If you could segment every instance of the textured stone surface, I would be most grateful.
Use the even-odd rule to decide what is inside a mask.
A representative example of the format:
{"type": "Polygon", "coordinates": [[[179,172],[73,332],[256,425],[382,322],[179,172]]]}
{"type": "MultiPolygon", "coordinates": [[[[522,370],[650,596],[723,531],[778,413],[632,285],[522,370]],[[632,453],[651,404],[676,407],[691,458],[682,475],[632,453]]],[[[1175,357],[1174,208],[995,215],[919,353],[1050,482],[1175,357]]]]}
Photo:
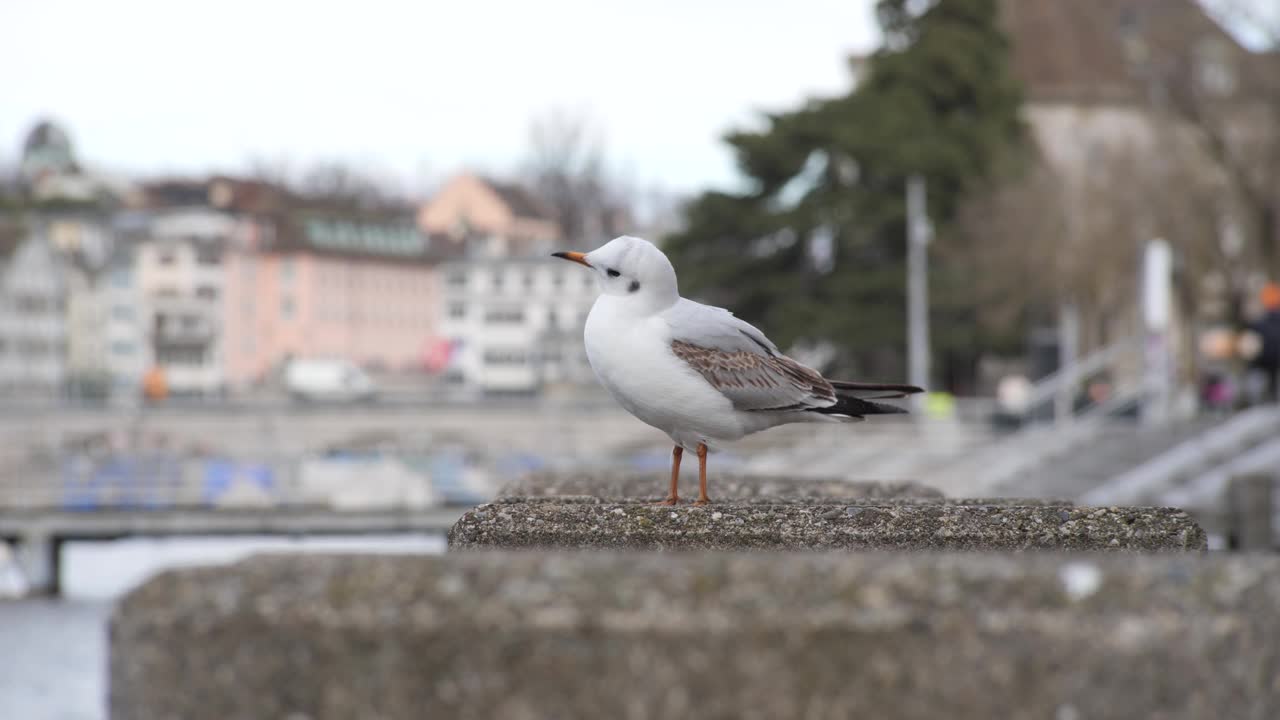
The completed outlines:
{"type": "Polygon", "coordinates": [[[689,554],[531,553],[454,553],[438,557],[263,557],[229,568],[171,571],[157,577],[119,602],[110,630],[110,709],[113,720],[277,718],[628,719],[933,718],[1037,720],[1075,718],[1272,718],[1280,700],[1280,559],[1273,556],[821,553],[689,554]]]}
{"type": "MultiPolygon", "coordinates": [[[[912,482],[847,481],[836,479],[801,479],[759,476],[717,475],[708,479],[708,491],[713,498],[741,503],[777,504],[900,498],[940,500],[945,496],[936,489],[912,482]]],[[[668,482],[663,473],[580,473],[538,472],[508,483],[497,492],[500,501],[512,502],[551,497],[573,501],[601,500],[615,502],[654,502],[666,498],[668,482]]],[[[690,478],[687,474],[681,477],[681,493],[687,498],[697,498],[696,478],[690,478]]]]}
{"type": "Polygon", "coordinates": [[[1117,508],[919,504],[909,505],[814,504],[810,505],[742,505],[722,503],[703,507],[598,503],[529,502],[484,504],[465,513],[448,533],[451,548],[682,549],[740,550],[755,549],[1030,550],[1034,549],[1128,551],[1201,550],[1206,548],[1206,535],[1184,511],[1168,508],[1117,508]]]}

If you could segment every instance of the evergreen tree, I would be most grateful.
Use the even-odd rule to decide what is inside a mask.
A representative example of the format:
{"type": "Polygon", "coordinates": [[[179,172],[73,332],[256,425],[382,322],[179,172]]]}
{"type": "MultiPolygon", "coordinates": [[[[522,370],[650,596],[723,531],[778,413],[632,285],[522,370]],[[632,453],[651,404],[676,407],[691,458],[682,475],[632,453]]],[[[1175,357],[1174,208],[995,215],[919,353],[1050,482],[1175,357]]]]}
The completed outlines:
{"type": "MultiPolygon", "coordinates": [[[[784,347],[799,341],[830,340],[838,350],[838,369],[894,380],[902,376],[905,344],[905,187],[908,176],[919,172],[928,182],[929,210],[941,242],[967,191],[1014,167],[1025,135],[1019,119],[1020,91],[1009,70],[1010,46],[999,25],[997,0],[881,0],[877,7],[885,44],[869,61],[865,77],[849,95],[810,102],[794,111],[770,116],[765,131],[733,133],[726,138],[751,186],[745,194],[706,193],[689,205],[686,230],[668,240],[667,247],[681,271],[682,291],[734,309],[737,314],[760,325],[784,347]]],[[[973,362],[980,343],[961,262],[938,262],[938,256],[963,258],[963,253],[934,253],[931,281],[934,363],[952,386],[973,362]]]]}

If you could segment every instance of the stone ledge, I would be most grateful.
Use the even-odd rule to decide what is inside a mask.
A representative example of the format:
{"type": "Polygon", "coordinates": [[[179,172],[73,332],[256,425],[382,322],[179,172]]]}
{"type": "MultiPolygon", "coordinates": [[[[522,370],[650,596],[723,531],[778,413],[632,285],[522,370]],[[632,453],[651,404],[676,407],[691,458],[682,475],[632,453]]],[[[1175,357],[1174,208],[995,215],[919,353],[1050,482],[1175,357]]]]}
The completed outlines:
{"type": "Polygon", "coordinates": [[[455,553],[440,557],[306,555],[256,558],[232,567],[167,571],[121,600],[110,630],[110,714],[118,720],[286,717],[331,718],[700,718],[870,717],[921,718],[1268,717],[1280,701],[1275,669],[1280,665],[1280,559],[1273,556],[823,553],[699,554],[524,553],[455,553]]]}
{"type": "MultiPolygon", "coordinates": [[[[1074,501],[1057,498],[1020,498],[1016,497],[970,498],[924,497],[903,496],[835,498],[819,496],[809,497],[797,497],[793,495],[762,495],[758,496],[716,501],[737,506],[808,505],[829,505],[833,504],[871,506],[912,505],[1012,506],[1031,507],[1035,506],[1070,507],[1074,505],[1074,501]]],[[[493,499],[491,504],[510,505],[533,503],[635,505],[653,505],[664,499],[658,496],[640,497],[601,497],[593,495],[563,495],[523,496],[507,495],[493,499]]],[[[696,493],[681,497],[681,506],[692,506],[696,493]]]]}
{"type": "MultiPolygon", "coordinates": [[[[762,502],[773,504],[900,498],[943,500],[943,494],[934,488],[908,481],[851,481],[835,479],[801,479],[765,476],[718,475],[709,479],[709,493],[713,498],[738,502],[762,502]]],[[[536,499],[564,498],[581,502],[583,498],[617,502],[654,502],[665,499],[668,485],[661,472],[653,473],[537,472],[507,483],[497,493],[498,501],[520,501],[536,499]]],[[[695,498],[697,494],[696,480],[686,475],[681,478],[681,493],[687,498],[695,498]]]]}
{"type": "Polygon", "coordinates": [[[703,507],[543,502],[484,504],[465,513],[449,532],[449,547],[504,549],[529,548],[659,550],[823,550],[1033,550],[1190,551],[1207,549],[1206,534],[1184,511],[1170,508],[1087,508],[1046,506],[817,504],[813,505],[740,505],[725,503],[703,507]]]}

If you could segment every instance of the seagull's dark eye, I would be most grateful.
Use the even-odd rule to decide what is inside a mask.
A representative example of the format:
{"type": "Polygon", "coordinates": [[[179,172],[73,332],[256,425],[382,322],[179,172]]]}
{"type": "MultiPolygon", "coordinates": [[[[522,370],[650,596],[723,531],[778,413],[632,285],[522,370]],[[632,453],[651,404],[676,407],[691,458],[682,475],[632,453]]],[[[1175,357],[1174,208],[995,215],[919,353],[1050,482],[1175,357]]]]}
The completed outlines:
{"type": "Polygon", "coordinates": [[[606,270],[608,277],[615,278],[620,276],[620,272],[615,269],[610,268],[606,270]]]}

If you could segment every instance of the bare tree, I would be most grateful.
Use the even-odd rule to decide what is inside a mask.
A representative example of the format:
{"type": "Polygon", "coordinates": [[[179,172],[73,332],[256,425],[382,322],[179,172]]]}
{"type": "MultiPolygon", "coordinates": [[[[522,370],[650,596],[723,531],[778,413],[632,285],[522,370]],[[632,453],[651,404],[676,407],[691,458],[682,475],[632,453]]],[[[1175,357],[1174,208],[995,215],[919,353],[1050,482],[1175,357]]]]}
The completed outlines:
{"type": "Polygon", "coordinates": [[[405,201],[396,190],[391,182],[366,169],[362,169],[341,161],[325,161],[314,164],[302,174],[297,185],[298,192],[306,197],[325,203],[350,207],[357,209],[379,209],[404,205],[405,201]]]}
{"type": "Polygon", "coordinates": [[[1274,5],[1256,0],[1222,0],[1208,4],[1216,18],[1227,27],[1250,35],[1264,47],[1253,51],[1243,46],[1190,2],[1179,12],[1160,4],[1143,5],[1136,18],[1144,45],[1139,71],[1154,109],[1194,129],[1212,163],[1223,171],[1226,184],[1233,198],[1236,223],[1246,245],[1259,251],[1265,271],[1274,277],[1280,274],[1280,13],[1265,11],[1274,5]]]}
{"type": "Polygon", "coordinates": [[[391,182],[372,170],[339,160],[318,161],[300,170],[288,159],[280,158],[275,159],[257,158],[250,162],[251,178],[283,188],[303,201],[358,210],[386,209],[405,206],[408,202],[391,182]]]}
{"type": "Polygon", "coordinates": [[[602,130],[586,112],[555,108],[533,118],[530,124],[528,150],[524,172],[535,194],[553,209],[566,239],[574,245],[591,245],[624,230],[630,222],[630,208],[621,184],[607,171],[602,130]]]}
{"type": "MultiPolygon", "coordinates": [[[[1135,328],[1136,287],[1146,241],[1159,237],[1171,243],[1179,262],[1174,284],[1177,315],[1191,324],[1223,313],[1224,298],[1239,289],[1242,270],[1257,262],[1257,255],[1222,244],[1220,222],[1231,202],[1225,174],[1212,168],[1194,135],[1156,120],[1150,128],[1150,142],[1137,147],[1122,143],[1106,146],[1084,167],[1058,167],[1039,157],[1016,182],[1006,182],[976,191],[961,211],[950,242],[938,244],[938,252],[951,253],[947,263],[966,266],[979,326],[992,335],[1015,331],[1034,318],[1051,323],[1058,305],[1070,302],[1079,312],[1082,347],[1094,349],[1132,335],[1135,328]]],[[[1186,378],[1192,377],[1195,356],[1193,333],[1178,335],[1180,367],[1186,378]]]]}

